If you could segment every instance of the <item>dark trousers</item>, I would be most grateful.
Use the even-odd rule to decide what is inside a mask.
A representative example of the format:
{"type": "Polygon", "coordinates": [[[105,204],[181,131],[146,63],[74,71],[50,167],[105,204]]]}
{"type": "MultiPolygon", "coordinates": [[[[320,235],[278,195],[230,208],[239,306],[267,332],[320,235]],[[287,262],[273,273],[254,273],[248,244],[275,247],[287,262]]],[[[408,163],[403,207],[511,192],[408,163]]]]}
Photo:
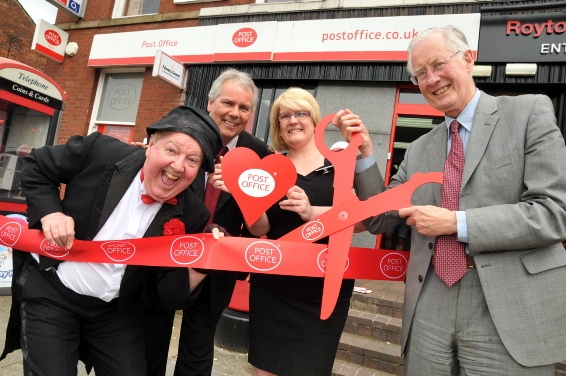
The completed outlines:
{"type": "MultiPolygon", "coordinates": [[[[217,324],[224,309],[228,306],[235,283],[235,273],[215,272],[217,273],[206,278],[200,294],[192,306],[183,310],[183,314],[179,342],[178,355],[174,372],[174,376],[209,376],[212,372],[214,353],[214,339],[217,324]],[[215,305],[210,301],[214,293],[215,305]]],[[[157,297],[153,292],[153,283],[146,284],[144,294],[146,306],[144,307],[146,340],[146,357],[148,365],[147,376],[165,376],[170,340],[175,312],[166,312],[156,301],[157,297]]]]}
{"type": "Polygon", "coordinates": [[[76,376],[79,357],[79,349],[87,349],[97,376],[136,376],[145,375],[146,369],[142,314],[139,303],[134,304],[118,309],[118,298],[108,303],[96,298],[77,294],[63,285],[54,271],[40,271],[36,265],[28,265],[17,280],[21,302],[21,317],[22,327],[21,342],[24,361],[24,375],[29,376],[76,376]]]}
{"type": "MultiPolygon", "coordinates": [[[[217,325],[223,311],[211,312],[210,295],[210,283],[206,283],[206,291],[203,290],[192,307],[183,311],[183,316],[180,335],[179,346],[179,352],[175,367],[174,376],[210,376],[212,372],[214,353],[214,338],[217,325]]],[[[228,305],[229,301],[225,304],[228,305]]]]}
{"type": "Polygon", "coordinates": [[[144,314],[144,327],[146,348],[147,376],[165,376],[169,349],[175,313],[174,311],[168,312],[162,310],[156,310],[155,305],[150,305],[145,301],[143,310],[144,314]]]}

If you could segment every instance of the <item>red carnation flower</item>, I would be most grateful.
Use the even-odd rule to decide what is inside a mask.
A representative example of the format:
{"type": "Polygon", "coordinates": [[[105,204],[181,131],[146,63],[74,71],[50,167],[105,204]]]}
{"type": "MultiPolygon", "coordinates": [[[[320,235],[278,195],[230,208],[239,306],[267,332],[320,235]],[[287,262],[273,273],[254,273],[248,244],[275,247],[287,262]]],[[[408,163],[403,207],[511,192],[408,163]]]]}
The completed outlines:
{"type": "Polygon", "coordinates": [[[179,219],[177,218],[173,218],[164,224],[163,231],[163,235],[167,236],[168,235],[184,235],[185,233],[185,226],[183,222],[179,219]]]}

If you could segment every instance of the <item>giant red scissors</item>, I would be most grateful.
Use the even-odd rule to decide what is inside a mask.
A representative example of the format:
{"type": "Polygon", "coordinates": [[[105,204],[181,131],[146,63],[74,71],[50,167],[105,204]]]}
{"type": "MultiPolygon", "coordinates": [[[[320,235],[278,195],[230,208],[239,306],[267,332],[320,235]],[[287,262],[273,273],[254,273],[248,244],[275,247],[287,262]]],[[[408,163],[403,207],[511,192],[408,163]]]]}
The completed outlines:
{"type": "Polygon", "coordinates": [[[423,184],[432,182],[443,183],[443,176],[442,172],[417,173],[406,183],[361,202],[352,191],[356,159],[358,148],[363,141],[362,135],[358,133],[353,134],[348,147],[339,151],[333,151],[328,148],[324,140],[324,132],[336,114],[330,114],[323,118],[318,124],[315,131],[315,142],[322,155],[332,163],[335,173],[333,185],[334,191],[332,208],[316,218],[280,238],[287,241],[311,242],[324,237],[329,236],[320,319],[327,319],[333,311],[338,297],[346,265],[355,223],[390,210],[397,210],[401,208],[411,206],[411,197],[414,190],[423,184]]]}

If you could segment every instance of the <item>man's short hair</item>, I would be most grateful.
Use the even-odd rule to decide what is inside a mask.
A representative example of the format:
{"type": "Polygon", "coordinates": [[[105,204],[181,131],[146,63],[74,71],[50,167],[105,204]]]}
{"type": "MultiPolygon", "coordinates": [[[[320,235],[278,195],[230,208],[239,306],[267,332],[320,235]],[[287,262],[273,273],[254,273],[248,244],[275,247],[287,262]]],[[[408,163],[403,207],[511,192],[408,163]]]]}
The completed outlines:
{"type": "Polygon", "coordinates": [[[236,69],[230,68],[221,73],[215,81],[214,81],[208,94],[208,99],[212,102],[216,100],[219,96],[221,92],[223,84],[228,81],[233,81],[239,86],[247,90],[251,90],[253,94],[252,105],[252,109],[254,109],[258,102],[258,89],[255,85],[252,78],[248,73],[240,71],[236,69]]]}

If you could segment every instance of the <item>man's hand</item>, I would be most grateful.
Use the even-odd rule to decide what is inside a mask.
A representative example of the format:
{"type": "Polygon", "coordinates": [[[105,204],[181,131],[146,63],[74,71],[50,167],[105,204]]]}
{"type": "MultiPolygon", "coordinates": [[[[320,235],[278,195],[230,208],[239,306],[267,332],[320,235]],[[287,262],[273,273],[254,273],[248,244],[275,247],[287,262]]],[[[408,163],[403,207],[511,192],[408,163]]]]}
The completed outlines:
{"type": "Polygon", "coordinates": [[[188,269],[189,277],[189,291],[192,292],[204,279],[207,275],[207,273],[200,273],[201,269],[194,269],[189,267],[188,269]]]}
{"type": "Polygon", "coordinates": [[[56,212],[47,215],[41,218],[42,228],[45,238],[50,244],[62,247],[69,250],[72,246],[75,234],[74,229],[74,219],[60,212],[56,212]]]}
{"type": "MultiPolygon", "coordinates": [[[[218,163],[213,166],[215,166],[215,170],[213,173],[209,173],[207,177],[208,181],[208,183],[212,185],[212,186],[225,192],[230,193],[228,189],[225,185],[223,179],[221,165],[221,163],[218,163]]],[[[225,157],[223,156],[219,157],[220,161],[225,157]]]]}
{"type": "MultiPolygon", "coordinates": [[[[200,282],[205,276],[213,271],[213,270],[197,268],[189,268],[189,274],[191,292],[200,282]]],[[[223,237],[228,237],[232,236],[225,230],[225,228],[214,223],[211,223],[204,228],[202,232],[205,233],[211,233],[214,239],[218,240],[223,237]]]]}
{"type": "Polygon", "coordinates": [[[457,233],[457,227],[456,212],[435,206],[428,205],[424,206],[415,206],[399,209],[399,217],[403,218],[407,218],[406,223],[410,226],[415,226],[419,233],[425,236],[430,236],[449,235],[457,233]]]}
{"type": "Polygon", "coordinates": [[[225,228],[214,223],[211,223],[204,228],[202,232],[205,233],[212,233],[213,237],[217,240],[225,236],[230,237],[231,235],[227,232],[225,228]]]}
{"type": "Polygon", "coordinates": [[[148,145],[142,142],[131,142],[130,145],[132,145],[147,149],[148,147],[148,145]]]}
{"type": "Polygon", "coordinates": [[[359,148],[362,157],[364,158],[373,155],[373,148],[369,132],[358,115],[352,113],[348,108],[337,112],[332,122],[337,128],[339,128],[345,140],[349,142],[353,133],[359,133],[363,136],[363,141],[359,148]]]}

